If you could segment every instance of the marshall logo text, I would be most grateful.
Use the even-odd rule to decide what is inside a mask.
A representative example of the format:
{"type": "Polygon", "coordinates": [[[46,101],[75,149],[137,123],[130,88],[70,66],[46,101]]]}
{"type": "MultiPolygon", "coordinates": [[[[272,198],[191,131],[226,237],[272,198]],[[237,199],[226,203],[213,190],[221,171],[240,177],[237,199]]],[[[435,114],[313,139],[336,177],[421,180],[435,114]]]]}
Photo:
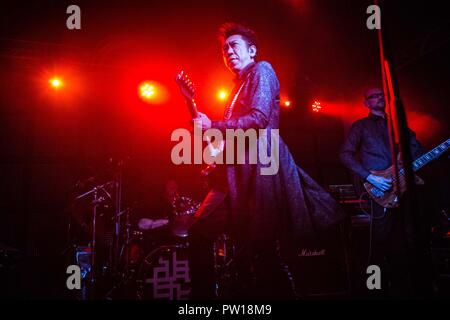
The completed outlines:
{"type": "Polygon", "coordinates": [[[318,249],[320,250],[304,248],[300,250],[298,254],[299,257],[304,257],[321,256],[325,256],[326,254],[326,249],[318,249]]]}

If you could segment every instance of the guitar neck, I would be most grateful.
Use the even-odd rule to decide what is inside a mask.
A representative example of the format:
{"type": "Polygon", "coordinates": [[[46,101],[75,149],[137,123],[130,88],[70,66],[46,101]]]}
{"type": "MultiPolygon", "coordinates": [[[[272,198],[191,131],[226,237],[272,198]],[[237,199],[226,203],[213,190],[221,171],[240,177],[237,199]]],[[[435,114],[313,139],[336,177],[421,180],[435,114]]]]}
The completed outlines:
{"type": "Polygon", "coordinates": [[[197,118],[198,116],[198,112],[196,104],[194,100],[195,99],[190,99],[186,98],[186,103],[187,105],[192,118],[197,118]]]}
{"type": "MultiPolygon", "coordinates": [[[[206,140],[208,149],[210,154],[214,157],[218,154],[223,151],[224,145],[224,141],[222,140],[217,149],[213,144],[209,136],[206,136],[206,140]]],[[[188,108],[192,118],[197,118],[198,116],[198,112],[196,104],[194,100],[187,97],[185,97],[186,103],[188,106],[188,108]]]]}
{"type": "Polygon", "coordinates": [[[444,142],[439,145],[430,151],[420,157],[414,161],[412,165],[415,172],[433,160],[439,157],[439,156],[450,148],[450,138],[444,142]]]}

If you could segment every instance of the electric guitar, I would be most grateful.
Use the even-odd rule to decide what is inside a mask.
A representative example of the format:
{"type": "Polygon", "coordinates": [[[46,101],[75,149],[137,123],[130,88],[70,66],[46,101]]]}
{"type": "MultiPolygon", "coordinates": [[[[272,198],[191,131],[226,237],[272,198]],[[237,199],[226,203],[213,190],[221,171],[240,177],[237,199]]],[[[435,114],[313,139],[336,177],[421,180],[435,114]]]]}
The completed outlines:
{"type": "MultiPolygon", "coordinates": [[[[398,194],[392,189],[384,192],[377,188],[369,182],[364,182],[364,187],[372,199],[384,208],[394,208],[399,206],[399,198],[406,190],[406,182],[404,169],[400,167],[399,173],[398,182],[394,181],[395,179],[392,175],[392,166],[384,170],[376,171],[371,171],[372,174],[389,179],[390,177],[394,183],[397,183],[398,194]]],[[[450,138],[422,156],[415,160],[412,164],[413,171],[416,172],[431,161],[436,159],[450,148],[450,138]]],[[[417,184],[423,184],[423,180],[415,175],[415,180],[417,184]]]]}
{"type": "MultiPolygon", "coordinates": [[[[194,100],[195,91],[195,87],[193,83],[183,70],[176,75],[175,80],[178,85],[187,105],[192,118],[193,119],[198,117],[198,112],[196,104],[194,100]]],[[[215,147],[212,141],[211,142],[211,137],[206,135],[205,139],[207,143],[207,148],[210,157],[214,158],[218,156],[224,149],[225,141],[213,142],[217,145],[215,147]]],[[[209,176],[216,167],[216,163],[214,162],[201,171],[203,176],[209,176]]]]}

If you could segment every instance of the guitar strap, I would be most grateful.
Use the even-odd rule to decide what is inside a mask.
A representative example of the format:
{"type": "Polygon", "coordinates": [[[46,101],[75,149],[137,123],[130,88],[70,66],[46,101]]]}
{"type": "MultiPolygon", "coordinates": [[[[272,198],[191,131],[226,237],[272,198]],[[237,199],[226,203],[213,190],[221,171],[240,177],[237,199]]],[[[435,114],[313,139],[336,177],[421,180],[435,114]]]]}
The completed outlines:
{"type": "Polygon", "coordinates": [[[248,77],[244,78],[241,84],[233,98],[231,102],[226,108],[224,114],[224,120],[229,120],[231,117],[234,106],[241,91],[247,79],[247,78],[248,77]]]}

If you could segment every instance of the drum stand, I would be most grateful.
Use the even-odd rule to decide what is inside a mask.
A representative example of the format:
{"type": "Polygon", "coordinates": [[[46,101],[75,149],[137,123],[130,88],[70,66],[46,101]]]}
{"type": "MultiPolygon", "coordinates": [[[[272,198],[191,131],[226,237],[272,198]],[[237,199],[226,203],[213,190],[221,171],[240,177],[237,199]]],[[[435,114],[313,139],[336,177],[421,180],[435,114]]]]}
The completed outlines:
{"type": "Polygon", "coordinates": [[[131,208],[126,208],[116,214],[113,218],[116,222],[116,232],[120,231],[120,221],[123,215],[125,215],[125,237],[122,246],[120,246],[120,233],[116,235],[116,239],[115,244],[118,248],[113,251],[118,253],[114,253],[115,262],[114,269],[114,283],[111,289],[105,294],[105,298],[109,300],[112,299],[112,295],[116,290],[121,289],[126,289],[129,282],[134,276],[130,269],[130,250],[129,246],[132,242],[131,233],[131,229],[130,216],[131,208]],[[121,264],[122,260],[124,262],[122,266],[121,264]]]}
{"type": "Polygon", "coordinates": [[[213,244],[214,263],[215,283],[215,294],[216,298],[222,298],[224,291],[228,287],[229,287],[237,276],[233,273],[233,269],[232,265],[234,261],[235,257],[235,246],[231,238],[226,234],[221,234],[216,240],[213,244]]]}
{"type": "Polygon", "coordinates": [[[76,200],[79,200],[89,195],[93,194],[93,198],[92,202],[93,206],[92,225],[91,255],[91,266],[90,279],[88,287],[90,292],[95,292],[96,275],[97,269],[96,252],[97,246],[96,248],[97,226],[97,214],[98,206],[103,203],[106,199],[103,197],[99,197],[98,192],[103,191],[107,196],[107,197],[111,199],[111,196],[106,189],[109,185],[114,184],[114,180],[101,185],[97,186],[85,193],[76,197],[76,200]]]}

